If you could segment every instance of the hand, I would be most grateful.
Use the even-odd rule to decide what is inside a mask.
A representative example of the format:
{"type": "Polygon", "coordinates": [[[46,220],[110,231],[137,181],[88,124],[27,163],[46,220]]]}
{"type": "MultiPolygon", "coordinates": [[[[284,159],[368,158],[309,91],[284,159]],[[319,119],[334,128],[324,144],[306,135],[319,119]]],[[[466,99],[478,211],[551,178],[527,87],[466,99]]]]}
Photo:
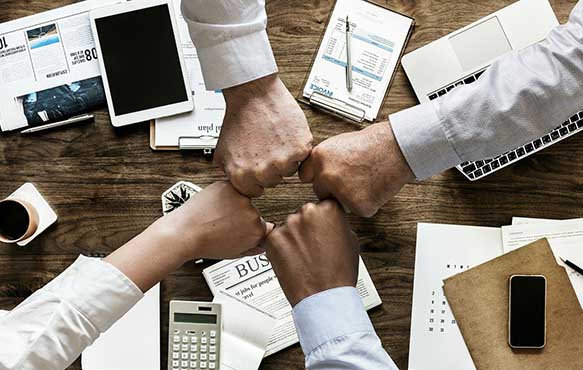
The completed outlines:
{"type": "Polygon", "coordinates": [[[344,212],[336,201],[326,200],[319,204],[305,204],[299,212],[288,217],[285,225],[277,228],[269,234],[264,245],[269,259],[278,278],[280,284],[290,304],[294,306],[303,299],[320,292],[334,288],[348,286],[356,286],[358,274],[359,250],[357,238],[351,231],[350,227],[344,216],[344,212]]]}
{"type": "Polygon", "coordinates": [[[258,254],[264,251],[260,246],[268,232],[274,226],[264,222],[256,208],[252,205],[250,199],[240,194],[228,182],[218,182],[209,186],[199,193],[192,197],[182,206],[159,220],[156,224],[161,223],[156,227],[162,227],[172,238],[168,240],[180,246],[187,261],[198,258],[221,259],[231,259],[245,255],[258,254]]]}
{"type": "Polygon", "coordinates": [[[283,177],[295,174],[299,165],[309,154],[311,150],[312,136],[306,118],[296,102],[279,78],[275,74],[241,85],[223,90],[227,106],[220,137],[214,158],[216,164],[222,168],[235,188],[244,195],[255,197],[262,195],[264,188],[273,187],[280,183],[283,177]]]}
{"type": "Polygon", "coordinates": [[[312,182],[315,194],[322,200],[332,196],[352,212],[360,216],[371,217],[408,182],[414,180],[414,176],[403,155],[397,143],[389,123],[381,122],[370,126],[357,132],[343,134],[327,139],[313,149],[310,156],[301,166],[299,175],[303,182],[312,182]]]}

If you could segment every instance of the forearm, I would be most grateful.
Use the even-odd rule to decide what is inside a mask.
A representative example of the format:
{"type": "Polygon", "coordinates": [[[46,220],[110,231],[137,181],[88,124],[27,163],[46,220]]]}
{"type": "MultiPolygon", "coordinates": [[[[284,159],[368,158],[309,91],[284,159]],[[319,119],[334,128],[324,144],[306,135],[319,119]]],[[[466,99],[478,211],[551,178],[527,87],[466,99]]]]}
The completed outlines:
{"type": "Polygon", "coordinates": [[[207,89],[211,90],[222,89],[242,84],[277,72],[277,68],[269,42],[266,30],[267,19],[264,0],[182,0],[182,13],[188,24],[191,37],[197,49],[207,89]]]}
{"type": "Polygon", "coordinates": [[[314,295],[303,300],[295,306],[292,312],[302,348],[306,357],[306,368],[310,370],[363,370],[376,369],[397,370],[396,366],[382,346],[381,342],[376,334],[355,288],[351,287],[345,287],[328,290],[314,295]]]}
{"type": "Polygon", "coordinates": [[[492,65],[475,83],[457,88],[439,99],[390,116],[392,126],[400,146],[417,178],[423,179],[465,161],[477,160],[495,156],[544,135],[583,108],[583,2],[579,2],[573,11],[568,23],[554,29],[543,42],[509,54],[492,65]]]}

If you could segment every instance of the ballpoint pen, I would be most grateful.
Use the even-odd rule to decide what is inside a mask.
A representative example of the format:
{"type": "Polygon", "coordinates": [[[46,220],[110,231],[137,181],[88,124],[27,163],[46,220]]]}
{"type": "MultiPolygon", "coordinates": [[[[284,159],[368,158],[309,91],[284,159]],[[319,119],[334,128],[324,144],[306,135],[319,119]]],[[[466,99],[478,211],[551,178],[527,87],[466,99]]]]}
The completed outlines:
{"type": "Polygon", "coordinates": [[[582,275],[583,275],[583,269],[582,269],[578,266],[571,262],[571,261],[560,258],[563,263],[564,263],[578,273],[582,275]]]}
{"type": "Polygon", "coordinates": [[[94,119],[94,115],[87,114],[81,116],[75,117],[59,122],[51,123],[46,125],[34,127],[20,132],[22,134],[28,134],[40,131],[42,131],[54,128],[65,126],[76,123],[87,121],[94,119]]]}
{"type": "Polygon", "coordinates": [[[351,43],[352,33],[348,15],[346,17],[346,58],[347,56],[346,65],[346,87],[349,92],[351,92],[353,83],[352,78],[352,71],[351,48],[351,43]]]}

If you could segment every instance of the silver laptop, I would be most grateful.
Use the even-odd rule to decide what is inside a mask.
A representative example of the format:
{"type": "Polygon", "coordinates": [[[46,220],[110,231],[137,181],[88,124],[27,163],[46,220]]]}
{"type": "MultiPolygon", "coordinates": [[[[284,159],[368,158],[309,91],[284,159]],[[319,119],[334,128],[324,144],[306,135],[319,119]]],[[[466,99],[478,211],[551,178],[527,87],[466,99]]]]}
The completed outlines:
{"type": "MultiPolygon", "coordinates": [[[[405,71],[420,102],[425,102],[439,98],[455,88],[476,81],[488,66],[497,59],[511,51],[526,47],[544,39],[551,29],[559,24],[548,0],[520,0],[468,26],[439,39],[404,56],[402,62],[405,71]]],[[[486,158],[479,161],[462,163],[458,168],[467,178],[473,181],[484,177],[492,173],[578,132],[583,130],[583,111],[575,113],[567,122],[557,122],[557,127],[546,135],[529,143],[493,158],[486,158]]]]}

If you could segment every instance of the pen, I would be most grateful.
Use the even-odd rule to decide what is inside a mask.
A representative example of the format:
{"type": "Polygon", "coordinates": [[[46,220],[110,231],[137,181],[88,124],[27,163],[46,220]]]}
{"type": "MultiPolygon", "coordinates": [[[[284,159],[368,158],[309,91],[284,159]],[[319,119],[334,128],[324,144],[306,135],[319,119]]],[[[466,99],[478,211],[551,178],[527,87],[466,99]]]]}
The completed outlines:
{"type": "Polygon", "coordinates": [[[31,128],[20,132],[22,134],[27,134],[47,130],[53,128],[60,127],[76,123],[90,120],[94,119],[94,115],[88,114],[80,116],[74,117],[63,121],[52,123],[45,125],[31,128]]]}
{"type": "Polygon", "coordinates": [[[565,260],[562,258],[560,258],[562,262],[566,264],[566,265],[570,267],[578,273],[582,275],[583,275],[583,269],[576,265],[570,261],[569,260],[565,260]]]}
{"type": "Polygon", "coordinates": [[[347,61],[346,70],[346,87],[349,92],[351,92],[353,83],[352,80],[352,71],[351,48],[351,43],[352,33],[348,15],[346,17],[346,51],[347,61]]]}

